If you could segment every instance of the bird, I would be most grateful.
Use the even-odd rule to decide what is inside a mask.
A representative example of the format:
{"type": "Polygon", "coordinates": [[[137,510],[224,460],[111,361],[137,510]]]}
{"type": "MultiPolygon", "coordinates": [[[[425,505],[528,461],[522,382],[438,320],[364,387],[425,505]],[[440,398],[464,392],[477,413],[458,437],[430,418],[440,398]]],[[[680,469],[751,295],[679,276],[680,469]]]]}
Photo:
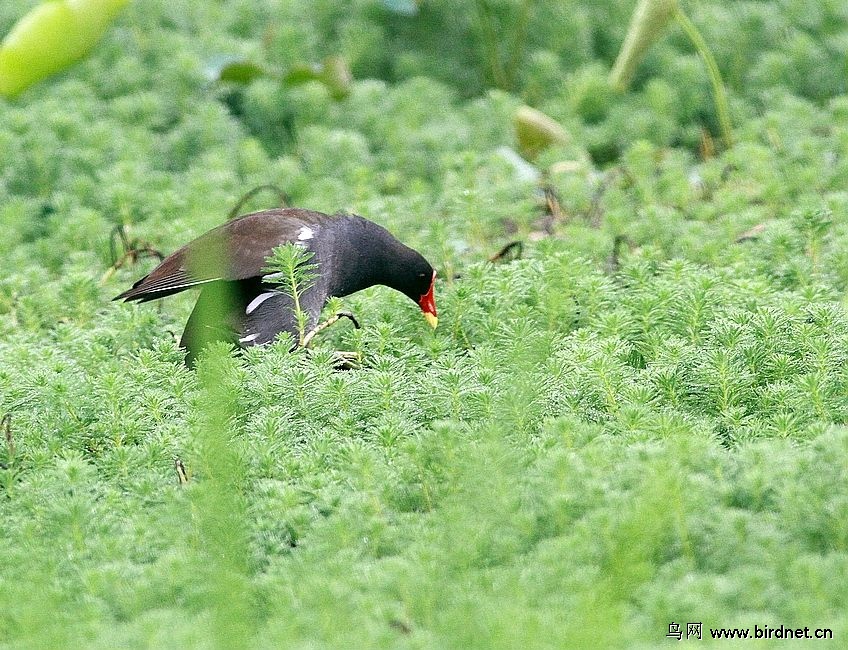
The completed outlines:
{"type": "Polygon", "coordinates": [[[380,225],[354,214],[331,215],[300,208],[281,208],[250,213],[231,220],[203,234],[165,258],[156,268],[112,300],[144,302],[158,299],[196,287],[200,288],[199,298],[185,326],[180,345],[186,352],[186,364],[193,366],[201,350],[212,341],[225,341],[243,348],[271,343],[281,332],[297,336],[298,328],[293,299],[272,282],[265,264],[275,248],[288,243],[300,245],[313,254],[309,262],[317,265],[315,282],[299,298],[300,307],[307,317],[306,329],[316,326],[325,302],[332,297],[342,297],[377,284],[385,285],[402,293],[417,303],[429,325],[435,329],[438,322],[434,293],[436,271],[420,253],[402,243],[380,225]]]}

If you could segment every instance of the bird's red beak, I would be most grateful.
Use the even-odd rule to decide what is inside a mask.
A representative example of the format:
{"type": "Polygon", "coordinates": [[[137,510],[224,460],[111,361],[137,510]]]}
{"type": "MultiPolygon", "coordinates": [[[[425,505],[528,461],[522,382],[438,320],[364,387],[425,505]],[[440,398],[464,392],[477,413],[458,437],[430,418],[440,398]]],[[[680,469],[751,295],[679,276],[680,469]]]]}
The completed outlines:
{"type": "Polygon", "coordinates": [[[438,323],[436,307],[434,297],[434,291],[436,272],[434,269],[432,280],[428,291],[419,299],[419,304],[425,318],[430,326],[435,329],[438,323]]]}

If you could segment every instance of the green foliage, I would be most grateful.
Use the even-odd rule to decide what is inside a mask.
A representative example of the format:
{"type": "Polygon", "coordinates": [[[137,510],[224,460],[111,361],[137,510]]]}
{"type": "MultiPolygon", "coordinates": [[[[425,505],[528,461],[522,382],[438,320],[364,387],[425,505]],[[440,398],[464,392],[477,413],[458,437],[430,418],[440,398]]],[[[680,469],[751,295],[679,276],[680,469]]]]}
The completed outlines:
{"type": "Polygon", "coordinates": [[[651,45],[661,38],[669,23],[682,13],[677,0],[640,0],[635,9],[628,28],[627,35],[610,75],[610,82],[616,89],[625,90],[631,82],[637,66],[651,45]]]}
{"type": "Polygon", "coordinates": [[[197,594],[210,610],[210,635],[216,647],[249,648],[255,604],[250,581],[250,553],[246,528],[247,504],[244,497],[247,468],[235,442],[230,420],[237,407],[238,394],[234,380],[238,381],[238,370],[230,356],[227,346],[219,345],[206,351],[198,370],[199,389],[196,410],[199,416],[193,432],[194,462],[196,483],[190,486],[189,498],[193,516],[189,547],[196,555],[196,565],[203,570],[197,574],[203,585],[197,594]]]}
{"type": "MultiPolygon", "coordinates": [[[[523,43],[516,51],[512,25],[522,2],[486,2],[502,67],[519,51],[511,91],[493,90],[473,2],[422,2],[404,13],[370,1],[195,3],[154,0],[134,4],[75,73],[29,89],[25,103],[0,103],[0,417],[11,413],[0,435],[0,647],[476,647],[655,648],[673,621],[703,621],[704,627],[770,625],[830,627],[838,640],[848,634],[848,469],[848,302],[848,111],[843,70],[848,17],[844,2],[687,3],[727,82],[737,141],[733,149],[710,155],[707,135],[718,133],[708,78],[683,33],[673,30],[649,51],[628,94],[618,98],[606,81],[634,3],[534,2],[523,43]],[[424,254],[438,269],[439,329],[430,331],[409,299],[381,286],[344,298],[364,327],[333,326],[309,355],[290,353],[288,341],[236,352],[214,346],[188,371],[176,342],[195,297],[189,292],[143,306],[108,301],[151,268],[153,259],[130,261],[110,275],[109,233],[120,224],[131,238],[167,253],[221,222],[246,189],[270,183],[285,191],[295,206],[363,213],[424,254]],[[287,86],[259,76],[230,97],[209,86],[205,68],[212,51],[279,68],[338,55],[350,61],[355,76],[348,95],[336,101],[322,82],[287,86]],[[532,165],[517,159],[513,115],[527,103],[555,119],[570,136],[542,150],[532,165]],[[496,264],[486,260],[516,238],[525,242],[523,260],[496,264]],[[332,350],[359,352],[362,368],[336,371],[332,350]],[[189,481],[180,483],[174,459],[183,462],[189,481]]],[[[297,294],[312,281],[300,248],[277,251],[279,279],[297,294]]],[[[33,2],[0,3],[0,31],[7,31],[33,2]]],[[[278,201],[264,193],[244,209],[262,209],[278,201]]]]}
{"type": "Polygon", "coordinates": [[[275,248],[269,257],[263,270],[267,282],[279,285],[283,293],[292,298],[295,317],[298,325],[298,343],[303,346],[308,320],[308,314],[302,309],[301,298],[304,293],[314,286],[319,274],[318,264],[310,262],[315,253],[299,245],[290,243],[275,248]]]}

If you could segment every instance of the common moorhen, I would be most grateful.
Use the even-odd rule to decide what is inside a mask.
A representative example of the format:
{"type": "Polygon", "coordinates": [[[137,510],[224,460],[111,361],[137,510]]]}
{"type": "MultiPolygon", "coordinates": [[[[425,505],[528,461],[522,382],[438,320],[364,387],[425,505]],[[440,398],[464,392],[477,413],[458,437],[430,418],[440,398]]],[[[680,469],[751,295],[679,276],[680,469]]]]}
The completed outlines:
{"type": "Polygon", "coordinates": [[[308,316],[307,329],[315,326],[327,298],[344,296],[377,284],[386,285],[406,295],[419,305],[428,323],[435,328],[438,323],[434,295],[435,271],[422,255],[401,243],[384,228],[358,215],[329,215],[304,209],[286,208],[252,213],[230,221],[202,235],[167,257],[151,272],[114,299],[141,302],[157,299],[197,286],[201,286],[201,293],[184,331],[180,345],[187,350],[187,363],[192,364],[202,348],[212,340],[224,340],[243,347],[270,343],[281,331],[297,335],[298,330],[292,299],[269,281],[263,269],[274,248],[291,241],[313,252],[310,262],[318,265],[316,282],[300,297],[301,308],[308,316]]]}

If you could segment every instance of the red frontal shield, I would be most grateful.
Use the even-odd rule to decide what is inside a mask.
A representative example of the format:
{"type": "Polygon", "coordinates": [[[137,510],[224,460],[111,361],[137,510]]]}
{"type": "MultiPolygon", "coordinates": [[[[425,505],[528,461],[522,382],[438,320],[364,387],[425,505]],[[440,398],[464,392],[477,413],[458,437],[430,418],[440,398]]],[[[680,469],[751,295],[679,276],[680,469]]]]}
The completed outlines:
{"type": "Polygon", "coordinates": [[[434,328],[436,327],[438,322],[434,294],[436,271],[434,270],[432,280],[428,291],[419,299],[419,305],[428,323],[434,328]]]}

